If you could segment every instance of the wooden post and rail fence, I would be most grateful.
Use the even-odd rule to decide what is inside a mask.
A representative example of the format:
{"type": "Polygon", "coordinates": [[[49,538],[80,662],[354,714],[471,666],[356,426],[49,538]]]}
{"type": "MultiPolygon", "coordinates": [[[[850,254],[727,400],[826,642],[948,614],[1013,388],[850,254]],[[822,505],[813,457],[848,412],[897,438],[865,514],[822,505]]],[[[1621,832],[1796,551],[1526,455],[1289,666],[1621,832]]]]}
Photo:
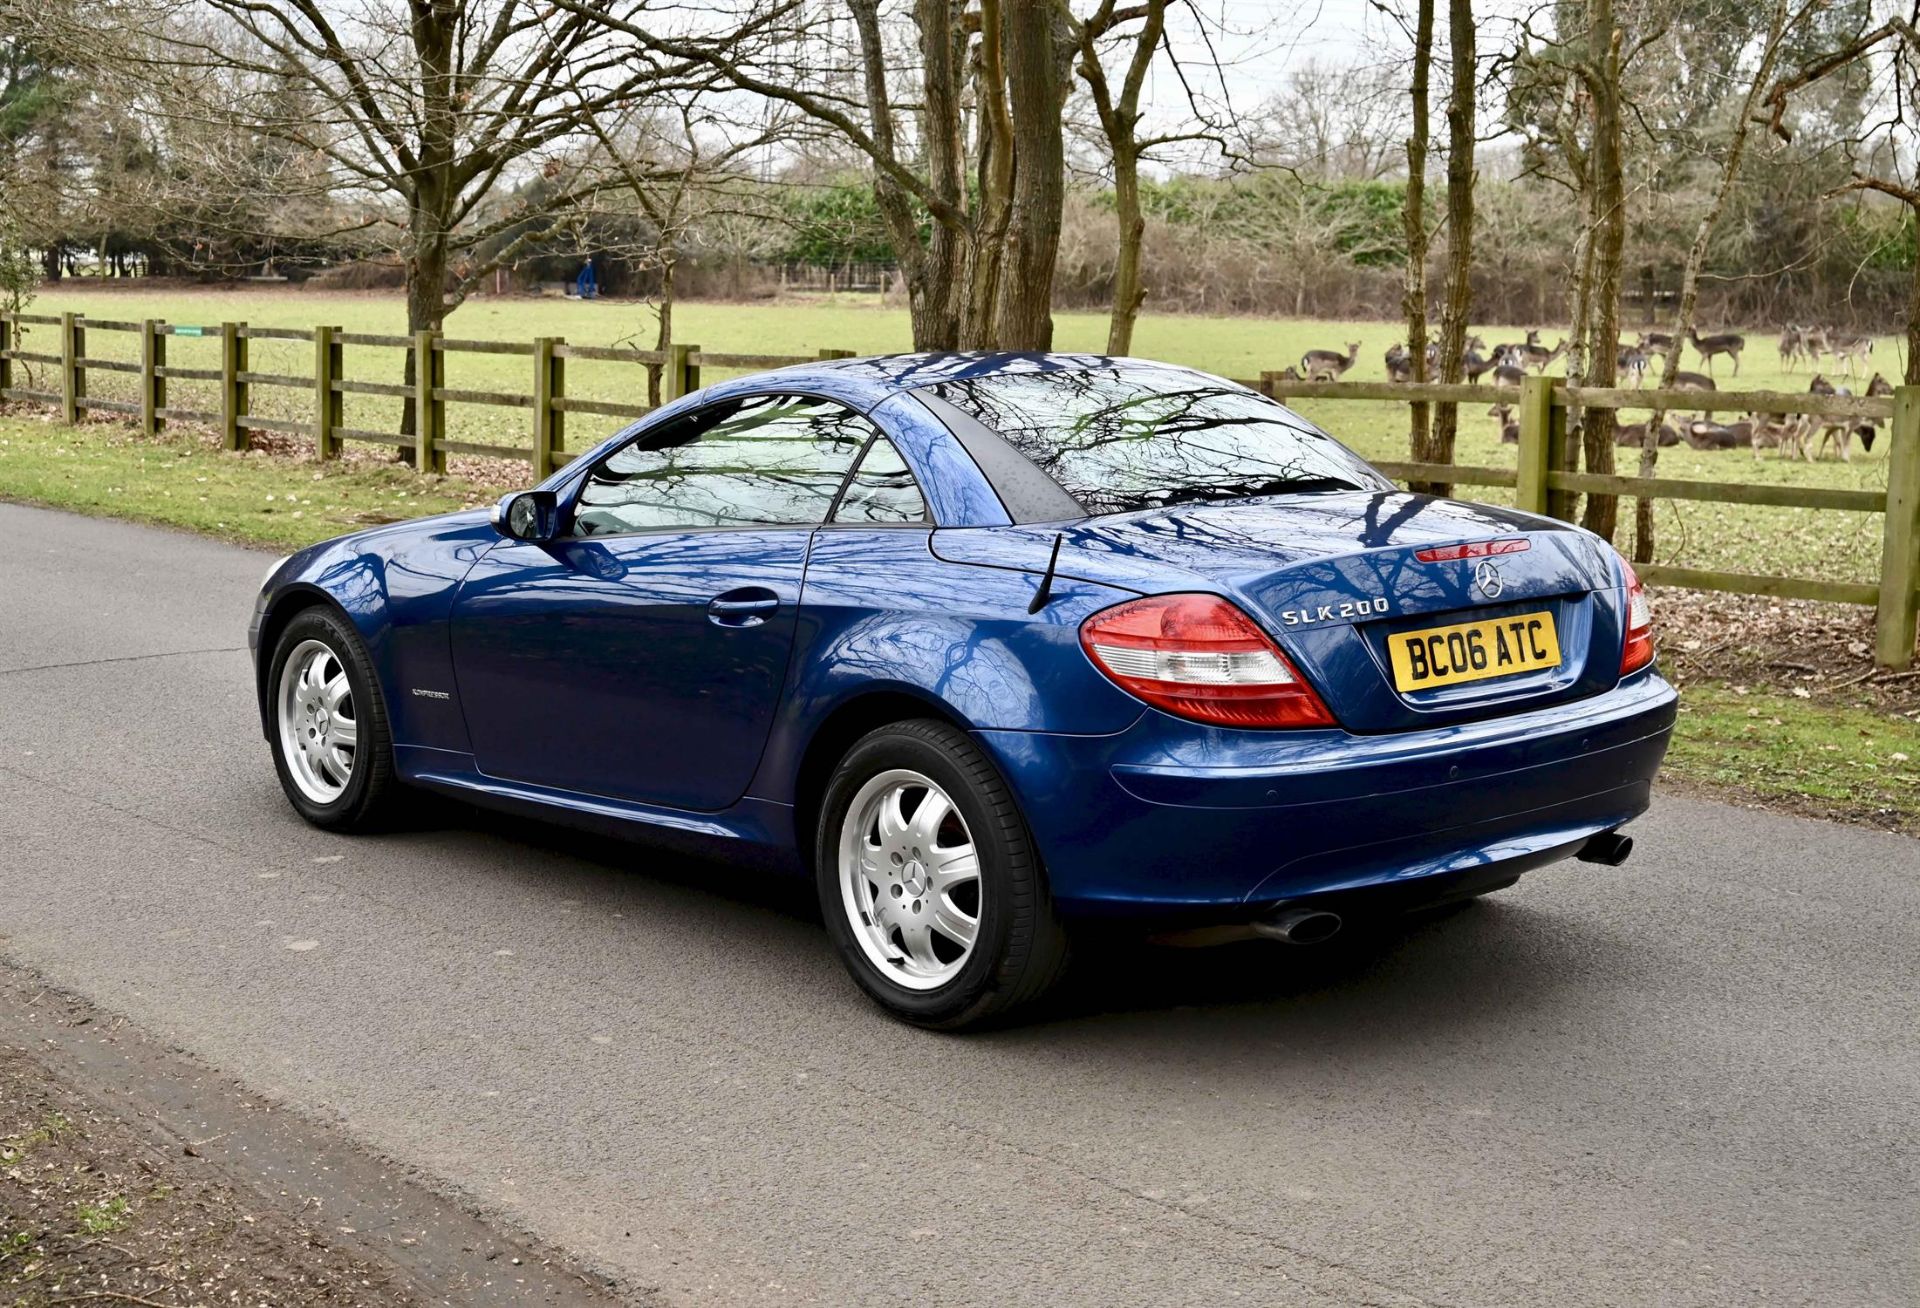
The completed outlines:
{"type": "MultiPolygon", "coordinates": [[[[219,432],[226,449],[246,449],[255,430],[311,438],[318,459],[335,459],[346,442],[367,442],[412,452],[417,469],[443,472],[448,453],[528,460],[537,480],[578,456],[566,448],[567,414],[635,418],[657,406],[568,395],[567,359],[628,363],[648,370],[648,394],[664,404],[699,388],[703,369],[758,369],[852,355],[832,348],[812,355],[723,354],[680,343],[663,352],[569,344],[554,336],[527,342],[462,340],[428,330],[409,336],[260,327],[233,322],[210,326],[94,320],[68,315],[0,314],[0,399],[54,406],[70,424],[91,410],[119,414],[154,436],[172,422],[203,424],[219,432]],[[477,443],[449,438],[446,417],[449,402],[528,410],[531,446],[477,443]],[[460,389],[446,386],[446,356],[460,353],[517,356],[529,360],[527,392],[460,389]],[[352,427],[344,419],[348,394],[412,399],[415,431],[411,435],[352,427]],[[412,385],[351,378],[347,373],[351,346],[405,350],[415,364],[412,385]],[[312,375],[265,373],[250,368],[250,341],[310,342],[315,350],[312,375]],[[257,388],[302,390],[311,396],[311,421],[258,415],[251,407],[257,388]],[[191,368],[168,361],[169,338],[218,338],[219,367],[191,368]],[[91,357],[86,350],[90,332],[137,334],[138,362],[91,357]],[[170,403],[168,382],[174,380],[216,383],[218,410],[189,410],[170,403]],[[88,372],[128,373],[137,377],[137,401],[89,396],[88,372]],[[17,362],[55,368],[57,390],[17,385],[17,362]],[[20,349],[20,327],[57,328],[58,352],[20,349]]],[[[1866,605],[1876,609],[1875,662],[1894,669],[1912,666],[1920,611],[1920,386],[1899,386],[1891,398],[1764,392],[1702,392],[1579,388],[1550,377],[1528,377],[1519,388],[1380,382],[1302,382],[1270,372],[1246,384],[1278,399],[1507,403],[1516,407],[1519,440],[1516,468],[1377,461],[1385,474],[1406,482],[1511,488],[1518,508],[1570,520],[1581,493],[1882,514],[1883,540],[1879,582],[1858,583],[1647,564],[1637,570],[1651,584],[1866,605]],[[1701,409],[1889,422],[1886,491],[1624,476],[1572,470],[1565,437],[1570,408],[1651,410],[1656,404],[1670,411],[1701,409]]]]}

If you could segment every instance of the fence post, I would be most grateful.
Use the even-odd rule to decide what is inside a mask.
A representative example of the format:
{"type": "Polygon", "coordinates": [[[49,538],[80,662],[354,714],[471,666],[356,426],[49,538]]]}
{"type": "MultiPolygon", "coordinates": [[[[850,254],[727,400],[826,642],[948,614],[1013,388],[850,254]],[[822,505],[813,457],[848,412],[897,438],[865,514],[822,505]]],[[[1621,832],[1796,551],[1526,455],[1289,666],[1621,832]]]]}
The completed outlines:
{"type": "Polygon", "coordinates": [[[221,415],[223,446],[229,450],[242,450],[249,446],[248,429],[242,426],[242,419],[247,414],[248,398],[248,384],[239,376],[249,370],[248,355],[248,338],[243,335],[246,323],[223,322],[221,328],[222,351],[221,358],[221,415]]]}
{"type": "Polygon", "coordinates": [[[1876,611],[1875,661],[1880,667],[1904,670],[1912,665],[1920,606],[1916,598],[1916,585],[1920,585],[1920,386],[1904,385],[1895,388],[1888,456],[1887,489],[1879,599],[1876,611]]]}
{"type": "MultiPolygon", "coordinates": [[[[1568,451],[1568,427],[1571,409],[1565,402],[1555,402],[1550,409],[1547,442],[1547,465],[1550,472],[1569,469],[1572,465],[1568,451]]],[[[1570,522],[1575,521],[1579,492],[1550,489],[1547,498],[1547,511],[1549,516],[1570,522]]]]}
{"type": "Polygon", "coordinates": [[[416,377],[416,469],[421,472],[445,473],[447,453],[439,447],[445,435],[444,400],[436,396],[435,391],[444,389],[445,353],[434,348],[441,333],[433,329],[421,329],[415,333],[416,377]]]}
{"type": "Polygon", "coordinates": [[[64,312],[61,316],[60,338],[62,411],[63,421],[70,425],[78,423],[81,411],[81,400],[85,394],[85,375],[77,360],[84,357],[85,335],[80,316],[73,312],[64,312]]]}
{"type": "Polygon", "coordinates": [[[533,473],[536,481],[543,481],[555,471],[558,465],[554,455],[564,448],[564,413],[555,406],[564,396],[564,376],[565,356],[557,353],[555,347],[565,342],[560,338],[542,337],[535,340],[534,416],[533,427],[533,473]]]}
{"type": "Polygon", "coordinates": [[[9,318],[0,315],[0,400],[5,398],[4,393],[13,388],[12,363],[9,353],[14,347],[13,324],[9,318]]]}
{"type": "Polygon", "coordinates": [[[165,424],[158,411],[166,407],[166,379],[159,370],[166,364],[166,334],[160,331],[160,321],[148,319],[142,321],[140,335],[141,380],[140,399],[140,425],[143,436],[157,436],[165,424]]]}
{"type": "Polygon", "coordinates": [[[697,344],[673,343],[669,347],[669,356],[666,373],[663,401],[670,402],[690,393],[699,387],[699,367],[691,362],[691,357],[701,349],[697,344]]]}
{"type": "Polygon", "coordinates": [[[343,356],[342,348],[335,338],[339,327],[322,325],[314,328],[315,356],[315,405],[314,434],[317,458],[324,461],[336,458],[339,451],[338,429],[342,424],[343,396],[334,389],[333,383],[338,380],[343,356]]]}
{"type": "Polygon", "coordinates": [[[1553,379],[1546,376],[1527,376],[1522,380],[1519,408],[1519,436],[1516,490],[1516,507],[1522,511],[1545,515],[1549,512],[1550,497],[1547,474],[1557,463],[1553,456],[1553,379]]]}

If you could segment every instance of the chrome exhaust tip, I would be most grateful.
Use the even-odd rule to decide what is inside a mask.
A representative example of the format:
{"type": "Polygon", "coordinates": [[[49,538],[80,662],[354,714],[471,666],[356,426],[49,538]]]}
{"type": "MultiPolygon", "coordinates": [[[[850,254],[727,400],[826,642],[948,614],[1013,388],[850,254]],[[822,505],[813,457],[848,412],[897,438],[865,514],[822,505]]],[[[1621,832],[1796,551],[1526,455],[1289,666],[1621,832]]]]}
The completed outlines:
{"type": "Polygon", "coordinates": [[[1254,931],[1264,937],[1296,945],[1308,945],[1322,943],[1338,933],[1343,925],[1343,918],[1334,912],[1302,908],[1283,911],[1270,918],[1256,921],[1251,924],[1254,931]]]}
{"type": "Polygon", "coordinates": [[[1632,838],[1621,834],[1617,831],[1606,831],[1590,837],[1575,855],[1579,860],[1616,867],[1625,863],[1631,854],[1634,842],[1632,838]]]}

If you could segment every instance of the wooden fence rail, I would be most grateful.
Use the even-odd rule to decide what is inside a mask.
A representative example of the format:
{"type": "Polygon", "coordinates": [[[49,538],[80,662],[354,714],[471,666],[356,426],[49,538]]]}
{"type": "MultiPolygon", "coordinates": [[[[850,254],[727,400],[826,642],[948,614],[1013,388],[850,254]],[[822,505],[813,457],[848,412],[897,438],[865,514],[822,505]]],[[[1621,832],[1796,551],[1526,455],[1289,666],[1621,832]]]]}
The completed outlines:
{"type": "Polygon", "coordinates": [[[538,479],[576,457],[565,448],[565,414],[635,418],[700,387],[701,368],[767,368],[851,355],[852,351],[829,349],[812,356],[704,353],[698,344],[677,344],[666,352],[569,344],[557,337],[524,342],[457,339],[430,330],[406,336],[344,331],[331,325],[302,329],[260,327],[237,321],[206,325],[99,320],[67,315],[0,314],[0,399],[56,406],[70,423],[91,409],[133,416],[147,435],[158,434],[169,421],[203,422],[219,429],[226,449],[246,449],[255,430],[309,438],[320,460],[336,459],[347,441],[410,450],[419,469],[444,472],[447,453],[527,460],[538,479]],[[448,403],[528,410],[530,446],[513,446],[451,439],[446,426],[448,403]],[[634,365],[646,372],[647,404],[567,395],[567,359],[634,365]],[[528,367],[527,392],[448,387],[444,360],[449,353],[525,357],[528,367]],[[411,434],[347,426],[344,398],[351,394],[411,400],[414,430],[411,434]],[[250,368],[250,342],[309,342],[314,348],[312,372],[300,374],[260,372],[250,368]],[[412,383],[373,381],[348,376],[353,346],[403,350],[412,383]],[[301,389],[312,394],[311,417],[303,422],[253,411],[254,388],[301,389]],[[185,368],[167,362],[167,338],[206,338],[219,341],[219,367],[185,368]],[[92,358],[86,354],[87,332],[127,332],[139,336],[139,362],[92,358]],[[217,382],[218,412],[169,407],[169,380],[217,382]],[[135,402],[89,397],[86,377],[94,371],[137,375],[140,398],[135,402]],[[16,384],[15,362],[45,365],[58,371],[58,390],[27,389],[16,384]],[[59,353],[19,349],[21,327],[58,328],[59,353]]]}
{"type": "Polygon", "coordinates": [[[1528,377],[1518,389],[1432,384],[1295,382],[1267,372],[1254,386],[1275,398],[1415,402],[1493,401],[1514,404],[1519,426],[1517,467],[1510,469],[1419,463],[1376,463],[1385,474],[1407,482],[1512,487],[1518,508],[1572,521],[1575,495],[1587,494],[1883,514],[1883,544],[1879,583],[1857,583],[1646,564],[1636,570],[1650,584],[1866,605],[1876,608],[1876,663],[1902,669],[1913,664],[1917,622],[1916,587],[1920,587],[1920,386],[1899,386],[1891,398],[1763,392],[1713,392],[1575,388],[1549,377],[1528,377]],[[1566,438],[1568,409],[1700,410],[1890,420],[1887,492],[1603,474],[1572,470],[1566,438]]]}
{"type": "MultiPolygon", "coordinates": [[[[632,418],[700,388],[702,367],[759,369],[851,355],[831,348],[809,356],[706,352],[697,344],[674,344],[667,352],[569,344],[555,336],[524,342],[463,340],[432,331],[398,335],[260,327],[237,321],[208,325],[92,320],[81,315],[0,314],[0,399],[55,406],[70,423],[91,409],[128,416],[153,435],[172,422],[198,422],[218,429],[226,449],[245,449],[257,430],[309,438],[319,459],[335,459],[347,441],[411,451],[417,468],[443,472],[448,453],[526,460],[538,480],[578,455],[566,448],[567,414],[632,418]],[[521,409],[527,412],[530,446],[508,446],[451,439],[445,422],[448,403],[521,409]],[[568,395],[568,359],[633,365],[646,371],[648,404],[568,395]],[[447,387],[446,356],[465,353],[526,359],[526,392],[447,387]],[[414,429],[411,434],[347,426],[345,399],[350,394],[410,400],[414,429]],[[266,373],[250,368],[251,341],[306,342],[314,348],[312,374],[266,373]],[[411,383],[349,377],[354,347],[403,350],[411,383]],[[254,388],[305,389],[311,396],[310,419],[300,421],[253,412],[254,388]],[[219,367],[185,368],[168,359],[168,338],[217,339],[219,367]],[[131,333],[138,337],[138,363],[90,357],[87,333],[131,333]],[[170,381],[217,382],[218,411],[187,410],[169,402],[170,381]],[[89,396],[86,376],[95,371],[137,375],[137,401],[89,396]],[[17,362],[57,368],[58,389],[20,386],[17,362]],[[58,352],[21,350],[21,327],[57,328],[58,352]]],[[[1571,520],[1576,495],[1613,495],[1883,514],[1881,578],[1876,585],[1646,564],[1639,573],[1654,584],[1869,605],[1876,608],[1876,661],[1891,668],[1911,666],[1920,607],[1920,387],[1900,386],[1891,398],[1755,392],[1709,392],[1574,388],[1547,377],[1528,377],[1518,389],[1468,385],[1294,381],[1270,371],[1248,385],[1276,398],[1413,402],[1499,402],[1514,405],[1520,423],[1516,468],[1390,462],[1376,464],[1385,474],[1408,482],[1511,488],[1521,509],[1571,520]],[[1568,460],[1566,433],[1570,407],[1650,410],[1656,407],[1891,420],[1886,492],[1624,476],[1576,471],[1568,460]]]]}

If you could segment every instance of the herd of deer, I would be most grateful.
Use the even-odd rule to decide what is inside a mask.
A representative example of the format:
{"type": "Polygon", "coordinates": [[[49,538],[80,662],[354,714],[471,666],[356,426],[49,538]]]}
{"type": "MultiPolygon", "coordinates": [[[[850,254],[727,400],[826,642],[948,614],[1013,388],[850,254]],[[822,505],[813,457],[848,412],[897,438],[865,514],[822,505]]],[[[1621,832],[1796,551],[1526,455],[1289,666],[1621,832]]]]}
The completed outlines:
{"type": "MultiPolygon", "coordinates": [[[[1751,413],[1737,423],[1721,424],[1705,409],[1688,422],[1661,424],[1657,441],[1662,447],[1684,443],[1701,450],[1778,448],[1781,457],[1811,460],[1832,444],[1842,461],[1850,460],[1850,441],[1856,436],[1869,452],[1878,433],[1877,420],[1751,413]]],[[[1467,337],[1463,372],[1474,385],[1490,373],[1494,386],[1517,387],[1529,371],[1543,372],[1567,350],[1565,338],[1549,350],[1530,329],[1524,341],[1503,343],[1489,349],[1478,334],[1467,337]]],[[[1863,372],[1873,348],[1872,337],[1789,323],[1780,337],[1781,369],[1791,372],[1802,361],[1818,367],[1824,355],[1832,355],[1835,375],[1863,372]]],[[[1718,389],[1712,374],[1714,358],[1726,356],[1738,377],[1745,336],[1730,332],[1702,336],[1691,328],[1686,337],[1708,372],[1676,371],[1671,389],[1708,392],[1718,389]]],[[[1656,359],[1663,360],[1682,343],[1673,333],[1644,332],[1633,346],[1621,345],[1615,362],[1619,378],[1637,388],[1644,385],[1656,359]]],[[[1290,367],[1278,376],[1282,381],[1335,382],[1358,362],[1360,343],[1352,342],[1345,351],[1319,349],[1307,351],[1297,368],[1290,367]]],[[[1386,375],[1394,383],[1412,381],[1412,357],[1405,343],[1396,343],[1385,352],[1386,375]]],[[[1520,429],[1508,404],[1495,404],[1487,413],[1497,421],[1504,442],[1517,443],[1520,429]]],[[[1616,440],[1621,446],[1638,446],[1644,440],[1646,423],[1619,425],[1616,440]]],[[[1846,396],[1854,393],[1816,372],[1809,393],[1846,396]]],[[[1864,392],[1870,396],[1892,395],[1892,386],[1876,371],[1864,392]]],[[[1438,371],[1438,346],[1430,342],[1426,351],[1427,373],[1438,371]]]]}

